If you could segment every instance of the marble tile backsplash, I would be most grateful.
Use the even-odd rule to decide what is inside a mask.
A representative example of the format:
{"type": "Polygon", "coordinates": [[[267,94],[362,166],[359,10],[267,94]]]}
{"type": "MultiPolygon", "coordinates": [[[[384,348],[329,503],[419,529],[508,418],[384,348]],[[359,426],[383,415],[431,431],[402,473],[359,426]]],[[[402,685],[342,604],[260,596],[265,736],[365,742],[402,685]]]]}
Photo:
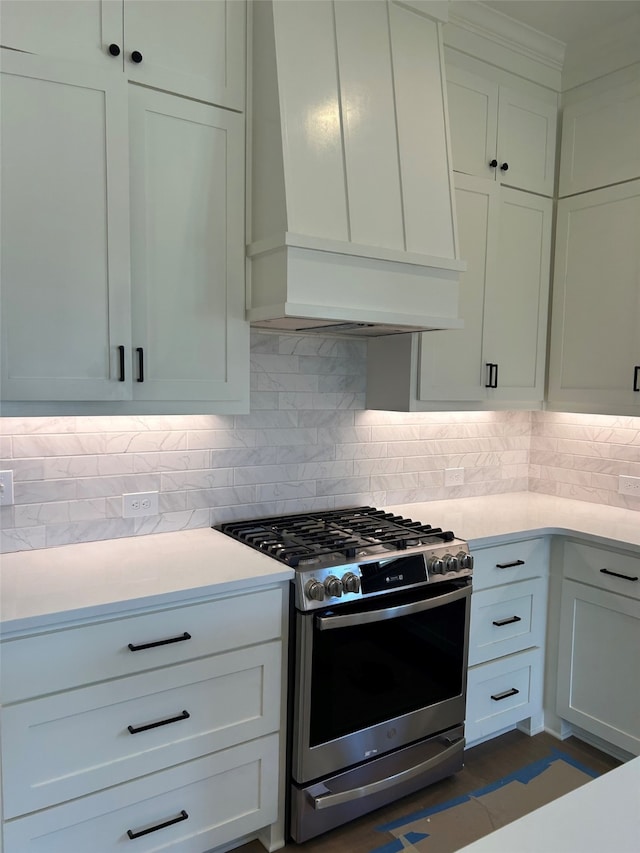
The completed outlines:
{"type": "Polygon", "coordinates": [[[612,418],[513,411],[506,412],[402,414],[364,410],[366,344],[363,340],[252,333],[251,414],[234,416],[7,418],[0,420],[0,468],[14,471],[15,505],[0,508],[2,552],[48,547],[69,543],[208,526],[228,519],[359,504],[385,505],[514,491],[531,490],[640,510],[640,501],[617,495],[617,476],[621,473],[640,476],[640,418],[612,418]],[[160,514],[145,518],[122,518],[123,493],[158,490],[160,514]],[[465,485],[445,487],[444,469],[464,467],[465,485]]]}

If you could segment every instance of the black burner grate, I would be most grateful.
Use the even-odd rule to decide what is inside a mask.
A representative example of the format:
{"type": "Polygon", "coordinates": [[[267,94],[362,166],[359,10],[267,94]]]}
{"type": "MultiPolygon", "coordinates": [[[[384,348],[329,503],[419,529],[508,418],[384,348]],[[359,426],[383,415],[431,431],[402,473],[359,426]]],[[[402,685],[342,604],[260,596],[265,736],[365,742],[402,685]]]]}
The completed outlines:
{"type": "Polygon", "coordinates": [[[224,523],[215,527],[226,534],[270,555],[292,567],[297,566],[301,560],[333,554],[340,554],[349,559],[353,559],[359,549],[374,546],[382,546],[389,550],[400,550],[436,539],[440,541],[452,541],[454,534],[367,506],[354,508],[287,515],[251,520],[224,523]]]}

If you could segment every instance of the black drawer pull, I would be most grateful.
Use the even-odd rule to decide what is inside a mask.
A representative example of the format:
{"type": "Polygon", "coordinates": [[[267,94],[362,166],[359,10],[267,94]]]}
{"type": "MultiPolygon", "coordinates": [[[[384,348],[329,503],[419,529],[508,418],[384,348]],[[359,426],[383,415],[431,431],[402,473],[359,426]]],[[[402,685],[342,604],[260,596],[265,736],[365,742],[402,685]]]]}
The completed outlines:
{"type": "Polygon", "coordinates": [[[134,839],[151,833],[168,827],[172,825],[188,819],[188,815],[185,810],[181,810],[180,815],[177,817],[151,827],[137,831],[127,830],[127,834],[130,839],[134,839]]]}
{"type": "Polygon", "coordinates": [[[504,692],[500,694],[491,695],[491,699],[495,701],[500,701],[504,699],[508,698],[517,694],[521,691],[515,688],[511,688],[511,689],[504,692]]]}
{"type": "Polygon", "coordinates": [[[636,392],[640,392],[640,365],[636,365],[634,368],[634,372],[633,391],[636,392]]]}
{"type": "Polygon", "coordinates": [[[631,576],[620,573],[604,568],[600,570],[601,573],[623,579],[631,581],[636,581],[640,580],[638,576],[631,576]]]}
{"type": "Polygon", "coordinates": [[[501,620],[495,621],[494,620],[492,624],[499,627],[521,621],[521,617],[514,616],[512,617],[501,620]]]}
{"type": "Polygon", "coordinates": [[[136,727],[130,725],[127,727],[130,734],[135,734],[173,723],[190,718],[190,714],[185,710],[183,710],[180,715],[148,724],[136,727]]]}
{"type": "Polygon", "coordinates": [[[180,636],[148,643],[136,645],[129,643],[128,648],[133,652],[174,643],[190,640],[192,637],[188,632],[184,632],[184,634],[180,636]]]}
{"type": "Polygon", "coordinates": [[[496,564],[496,568],[503,569],[524,565],[525,561],[519,559],[512,562],[499,564],[496,564]]]}

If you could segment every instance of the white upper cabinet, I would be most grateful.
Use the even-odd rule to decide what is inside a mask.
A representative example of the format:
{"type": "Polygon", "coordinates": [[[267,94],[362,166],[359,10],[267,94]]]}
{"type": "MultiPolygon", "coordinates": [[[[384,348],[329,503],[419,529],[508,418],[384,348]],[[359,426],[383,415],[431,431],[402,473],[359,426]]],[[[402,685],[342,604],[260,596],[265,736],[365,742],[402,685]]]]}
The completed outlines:
{"type": "Polygon", "coordinates": [[[555,96],[539,97],[503,85],[454,66],[447,66],[447,90],[451,136],[453,169],[458,172],[494,179],[505,185],[549,196],[553,195],[554,185],[557,109],[555,96]]]}
{"type": "Polygon", "coordinates": [[[2,398],[12,400],[122,400],[131,395],[130,375],[126,363],[130,349],[129,191],[126,80],[113,77],[98,68],[82,68],[3,49],[1,87],[2,153],[2,259],[1,263],[2,309],[2,398]]]}
{"type": "Polygon", "coordinates": [[[458,175],[456,198],[461,243],[469,268],[461,277],[461,312],[466,321],[464,330],[436,331],[422,335],[419,369],[419,398],[423,400],[485,400],[494,404],[502,401],[540,403],[544,395],[544,373],[549,281],[552,204],[550,200],[503,187],[469,176],[458,175]]]}
{"type": "MultiPolygon", "coordinates": [[[[2,394],[4,414],[169,414],[247,411],[248,406],[249,346],[245,307],[244,173],[245,115],[198,100],[136,84],[114,66],[2,48],[2,394]]],[[[157,28],[147,19],[148,30],[168,36],[174,7],[180,7],[186,28],[208,28],[201,9],[223,5],[208,1],[200,3],[125,3],[128,9],[157,14],[157,28]]],[[[61,4],[45,3],[44,18],[54,7],[85,22],[82,3],[61,4]]],[[[208,61],[202,41],[193,43],[203,70],[208,61]]],[[[235,33],[238,53],[244,57],[244,28],[235,33]]],[[[230,20],[241,8],[243,22],[245,3],[231,3],[230,20]]],[[[38,29],[24,26],[37,44],[38,29]]],[[[176,90],[181,90],[180,75],[175,71],[176,90]]],[[[109,1],[100,8],[105,13],[113,8],[109,1]]]]}
{"type": "Polygon", "coordinates": [[[627,79],[620,85],[609,84],[603,89],[603,81],[598,81],[568,94],[564,99],[559,187],[560,197],[640,177],[640,64],[634,69],[626,74],[627,79]]]}
{"type": "Polygon", "coordinates": [[[243,174],[244,118],[241,114],[131,85],[130,100],[131,170],[131,242],[133,297],[132,324],[134,398],[138,400],[233,400],[243,382],[248,352],[247,328],[244,319],[244,185],[243,174]]]}
{"type": "Polygon", "coordinates": [[[616,414],[639,414],[640,407],[640,179],[563,199],[558,204],[554,290],[552,317],[548,399],[550,408],[616,414]]]}
{"type": "Polygon", "coordinates": [[[367,388],[367,407],[376,409],[431,410],[438,408],[493,408],[516,404],[539,408],[543,399],[549,281],[552,203],[550,199],[499,186],[495,182],[460,174],[456,178],[456,202],[461,248],[467,263],[467,271],[461,275],[460,311],[466,322],[462,330],[433,331],[417,336],[394,336],[370,341],[367,388]]]}
{"type": "Polygon", "coordinates": [[[51,57],[97,64],[125,73],[129,80],[233,109],[243,110],[245,81],[245,51],[244,47],[245,3],[238,0],[27,0],[2,0],[0,7],[2,22],[1,42],[3,46],[51,57]]]}

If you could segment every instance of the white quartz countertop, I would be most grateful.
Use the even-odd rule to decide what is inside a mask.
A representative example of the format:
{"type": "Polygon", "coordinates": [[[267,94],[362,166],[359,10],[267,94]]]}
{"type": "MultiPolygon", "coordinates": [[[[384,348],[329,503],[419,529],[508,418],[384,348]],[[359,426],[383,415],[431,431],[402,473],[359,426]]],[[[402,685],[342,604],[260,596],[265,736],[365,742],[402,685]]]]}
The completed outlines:
{"type": "Polygon", "coordinates": [[[387,510],[430,524],[454,531],[457,536],[468,541],[471,547],[496,543],[503,539],[553,534],[583,536],[603,544],[629,547],[633,550],[640,549],[640,512],[574,500],[526,492],[472,498],[407,504],[392,506],[387,510]]]}
{"type": "Polygon", "coordinates": [[[458,853],[605,853],[636,853],[640,848],[640,756],[599,777],[546,805],[462,848],[458,853]]]}
{"type": "Polygon", "coordinates": [[[3,635],[77,619],[100,616],[109,613],[188,600],[213,594],[232,592],[287,580],[293,576],[293,569],[210,528],[68,545],[53,548],[7,554],[0,557],[0,631],[3,635]]]}
{"type": "MultiPolygon", "coordinates": [[[[292,569],[210,528],[192,530],[61,546],[53,548],[7,554],[0,557],[0,634],[5,635],[143,607],[157,606],[284,581],[294,576],[292,569]]],[[[618,545],[640,551],[640,512],[528,493],[513,493],[495,496],[417,503],[388,507],[390,511],[452,531],[475,547],[514,538],[548,534],[578,535],[609,545],[618,545]]]]}

